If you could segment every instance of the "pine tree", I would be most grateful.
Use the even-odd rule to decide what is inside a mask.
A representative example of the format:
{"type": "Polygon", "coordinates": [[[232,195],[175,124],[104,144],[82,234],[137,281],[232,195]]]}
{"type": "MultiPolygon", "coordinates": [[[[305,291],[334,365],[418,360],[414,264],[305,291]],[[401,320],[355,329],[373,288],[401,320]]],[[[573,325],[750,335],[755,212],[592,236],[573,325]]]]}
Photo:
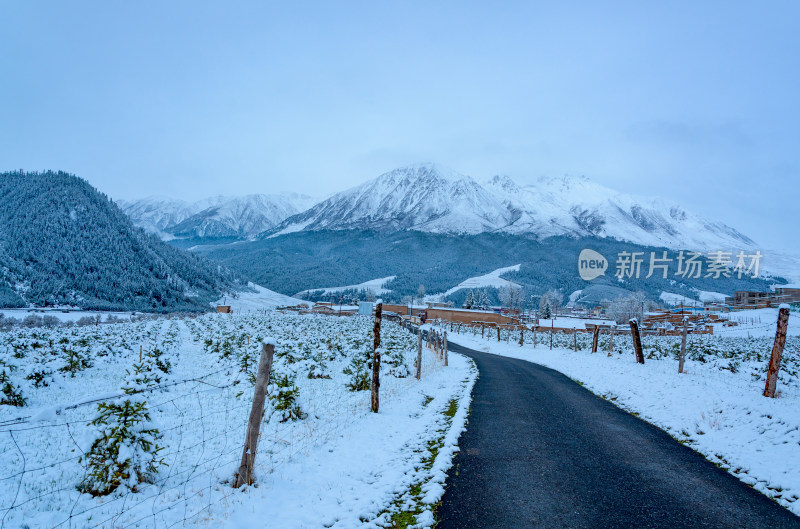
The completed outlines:
{"type": "Polygon", "coordinates": [[[473,290],[470,290],[467,295],[465,300],[462,306],[466,309],[472,309],[475,304],[475,300],[473,290]]]}
{"type": "Polygon", "coordinates": [[[98,405],[99,415],[89,425],[100,427],[100,435],[93,443],[90,449],[80,460],[88,467],[86,476],[77,489],[95,496],[108,495],[124,485],[134,492],[138,492],[138,486],[142,483],[152,483],[159,467],[166,464],[158,455],[163,449],[158,443],[161,436],[158,429],[150,426],[150,417],[145,400],[129,396],[118,402],[103,402],[98,405]]]}
{"type": "Polygon", "coordinates": [[[139,388],[155,386],[161,380],[157,373],[159,356],[147,354],[128,373],[129,379],[123,389],[127,396],[118,401],[98,403],[98,416],[88,424],[99,428],[99,435],[94,441],[90,449],[80,460],[87,466],[86,478],[78,485],[78,490],[96,496],[108,495],[123,485],[133,492],[138,492],[138,485],[142,483],[152,483],[159,467],[166,464],[158,454],[164,449],[158,443],[161,438],[159,430],[151,425],[151,419],[145,400],[139,395],[133,395],[139,388]]]}
{"type": "Polygon", "coordinates": [[[14,382],[11,372],[11,368],[8,368],[0,361],[0,385],[0,404],[20,407],[24,406],[26,402],[26,398],[23,397],[19,384],[14,382]]]}
{"type": "Polygon", "coordinates": [[[273,404],[275,412],[280,412],[281,416],[280,422],[292,421],[305,419],[307,415],[302,409],[297,401],[299,394],[299,389],[295,384],[295,379],[285,374],[276,374],[274,382],[276,390],[269,395],[269,399],[273,404]]]}
{"type": "Polygon", "coordinates": [[[484,289],[479,292],[479,297],[478,306],[482,309],[488,309],[490,305],[490,302],[486,290],[484,289]]]}

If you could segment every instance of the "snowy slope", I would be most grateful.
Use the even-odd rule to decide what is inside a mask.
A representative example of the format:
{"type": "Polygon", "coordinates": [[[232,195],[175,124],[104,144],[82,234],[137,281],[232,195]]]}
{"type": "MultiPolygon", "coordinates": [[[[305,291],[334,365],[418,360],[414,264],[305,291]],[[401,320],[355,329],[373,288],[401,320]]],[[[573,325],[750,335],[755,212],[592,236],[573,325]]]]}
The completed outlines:
{"type": "Polygon", "coordinates": [[[496,176],[482,184],[470,177],[434,164],[416,164],[391,171],[363,184],[337,194],[306,211],[287,219],[268,233],[272,236],[304,230],[343,229],[412,230],[440,233],[460,233],[505,232],[515,234],[531,234],[539,238],[559,235],[612,237],[645,245],[704,250],[753,248],[755,244],[751,239],[731,227],[687,211],[680,206],[658,199],[637,197],[616,192],[581,177],[540,178],[534,185],[520,186],[506,176],[496,176]]]}
{"type": "Polygon", "coordinates": [[[448,296],[462,289],[499,288],[507,286],[520,286],[510,281],[500,277],[507,272],[519,271],[521,265],[517,264],[512,266],[501,268],[480,276],[471,277],[465,280],[441,294],[434,294],[425,298],[432,301],[442,300],[448,296]]]}
{"type": "Polygon", "coordinates": [[[288,217],[306,209],[313,204],[314,199],[305,195],[293,193],[268,195],[257,194],[235,197],[217,196],[190,203],[161,197],[151,197],[131,202],[121,201],[120,206],[135,224],[164,238],[181,237],[248,237],[269,229],[288,217]]]}
{"type": "Polygon", "coordinates": [[[211,304],[212,306],[223,305],[229,305],[235,313],[272,309],[279,306],[294,306],[304,302],[303,300],[288,296],[278,293],[256,284],[249,283],[248,287],[254,290],[252,292],[244,291],[235,293],[236,298],[228,295],[211,304]]]}
{"type": "Polygon", "coordinates": [[[382,295],[391,291],[383,288],[385,284],[395,279],[396,275],[387,277],[375,279],[353,285],[334,287],[323,287],[315,289],[305,290],[296,294],[296,297],[302,297],[312,292],[320,291],[320,290],[324,291],[324,295],[351,290],[362,291],[360,290],[371,291],[375,295],[382,295]]]}
{"type": "Polygon", "coordinates": [[[510,209],[518,212],[518,218],[501,230],[512,233],[534,233],[541,237],[556,235],[599,236],[627,240],[646,245],[693,249],[708,249],[749,248],[756,245],[751,239],[731,227],[707,219],[661,199],[640,197],[623,194],[580,177],[539,178],[536,184],[522,187],[516,185],[510,178],[495,176],[486,185],[497,196],[501,196],[510,209]]]}
{"type": "Polygon", "coordinates": [[[439,233],[477,233],[494,230],[510,221],[510,214],[501,200],[471,178],[434,164],[417,164],[394,170],[356,187],[335,195],[304,212],[288,219],[273,231],[274,235],[289,233],[302,229],[307,230],[338,229],[415,230],[439,233]]]}
{"type": "Polygon", "coordinates": [[[133,201],[119,200],[117,204],[136,226],[140,227],[151,233],[155,233],[163,239],[171,238],[165,229],[184,220],[200,210],[196,205],[182,200],[159,196],[152,196],[147,198],[133,201]]]}

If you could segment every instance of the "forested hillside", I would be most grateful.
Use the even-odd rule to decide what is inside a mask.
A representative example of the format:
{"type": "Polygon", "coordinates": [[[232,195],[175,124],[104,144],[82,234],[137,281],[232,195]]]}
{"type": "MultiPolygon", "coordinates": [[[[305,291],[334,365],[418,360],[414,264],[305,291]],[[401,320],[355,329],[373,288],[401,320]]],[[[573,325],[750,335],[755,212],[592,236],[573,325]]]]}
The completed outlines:
{"type": "Polygon", "coordinates": [[[7,307],[30,305],[70,305],[94,309],[150,310],[156,311],[204,309],[224,291],[236,288],[238,284],[232,274],[198,256],[173,247],[135,227],[113,202],[82,179],[64,172],[14,172],[0,173],[0,305],[7,307]]]}
{"type": "MultiPolygon", "coordinates": [[[[395,279],[383,286],[393,292],[381,297],[396,300],[408,295],[416,295],[419,284],[424,284],[428,293],[444,292],[467,278],[487,273],[498,268],[521,264],[519,272],[508,273],[504,277],[522,285],[529,294],[541,294],[551,289],[558,289],[565,295],[588,288],[603,297],[615,297],[627,291],[641,290],[655,300],[663,290],[694,297],[693,289],[729,293],[739,289],[767,290],[772,282],[763,279],[705,278],[675,280],[675,262],[671,265],[668,279],[655,276],[645,280],[646,268],[640,279],[632,278],[620,281],[613,277],[616,255],[620,252],[656,252],[659,256],[664,249],[596,237],[553,237],[542,240],[517,235],[484,233],[475,235],[434,234],[415,231],[400,231],[388,234],[375,231],[337,230],[333,231],[305,231],[233,245],[208,246],[196,249],[205,255],[249,276],[256,282],[278,292],[291,295],[304,290],[355,284],[372,279],[394,275],[395,279]],[[583,248],[596,249],[609,259],[611,269],[607,275],[590,282],[582,280],[578,273],[578,255],[583,248]]],[[[452,294],[454,302],[461,303],[465,292],[452,294]]]]}

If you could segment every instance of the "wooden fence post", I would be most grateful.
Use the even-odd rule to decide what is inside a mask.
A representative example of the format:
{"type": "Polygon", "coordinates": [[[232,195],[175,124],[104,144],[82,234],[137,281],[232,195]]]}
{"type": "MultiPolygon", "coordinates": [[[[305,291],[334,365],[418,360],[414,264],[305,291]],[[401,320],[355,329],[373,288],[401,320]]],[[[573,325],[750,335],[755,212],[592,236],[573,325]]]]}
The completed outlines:
{"type": "Polygon", "coordinates": [[[593,330],[592,345],[591,353],[596,353],[598,348],[599,334],[600,328],[599,330],[599,325],[595,325],[593,330]]]}
{"type": "Polygon", "coordinates": [[[481,336],[482,340],[484,338],[485,328],[482,324],[481,326],[481,336]]]}
{"type": "Polygon", "coordinates": [[[680,350],[679,363],[678,369],[680,374],[684,372],[684,364],[685,360],[686,348],[688,329],[688,317],[684,315],[683,322],[682,337],[680,350]]]}
{"type": "Polygon", "coordinates": [[[577,328],[573,330],[574,351],[575,352],[577,352],[578,348],[577,347],[577,332],[578,332],[577,328]]]}
{"type": "Polygon", "coordinates": [[[523,347],[524,345],[524,327],[521,327],[520,330],[520,339],[519,343],[520,347],[523,347]]]}
{"type": "Polygon", "coordinates": [[[417,381],[421,379],[421,374],[422,352],[422,332],[418,333],[417,354],[416,377],[417,381]]]}
{"type": "Polygon", "coordinates": [[[498,324],[497,329],[497,341],[500,342],[500,328],[498,324]]]}
{"type": "Polygon", "coordinates": [[[784,347],[786,339],[789,315],[789,307],[785,304],[781,304],[779,311],[776,334],[770,360],[764,396],[774,398],[777,385],[777,379],[784,347]]]}
{"type": "Polygon", "coordinates": [[[381,357],[379,348],[381,343],[380,334],[382,311],[382,303],[377,303],[375,311],[373,355],[372,377],[371,392],[371,411],[375,413],[379,412],[380,363],[381,357]]]}
{"type": "Polygon", "coordinates": [[[269,382],[274,353],[274,344],[263,344],[257,372],[253,402],[250,413],[242,457],[239,469],[234,478],[234,487],[238,488],[244,484],[252,484],[255,459],[264,407],[267,387],[269,382]]]}
{"type": "Polygon", "coordinates": [[[630,320],[630,324],[633,342],[636,358],[637,363],[644,364],[644,358],[638,324],[637,320],[635,318],[630,320]]]}
{"type": "Polygon", "coordinates": [[[448,352],[447,337],[447,333],[445,332],[443,336],[443,346],[444,362],[444,366],[448,367],[448,352]]]}
{"type": "Polygon", "coordinates": [[[549,347],[551,351],[553,347],[553,338],[554,330],[551,326],[550,333],[550,340],[549,347]]]}

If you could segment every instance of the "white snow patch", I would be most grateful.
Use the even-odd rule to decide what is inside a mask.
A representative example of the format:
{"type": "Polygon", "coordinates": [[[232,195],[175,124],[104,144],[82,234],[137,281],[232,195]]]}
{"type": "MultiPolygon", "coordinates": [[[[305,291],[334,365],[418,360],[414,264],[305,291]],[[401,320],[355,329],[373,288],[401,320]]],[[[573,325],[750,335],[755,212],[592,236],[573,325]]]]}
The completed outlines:
{"type": "Polygon", "coordinates": [[[426,296],[426,299],[435,300],[443,299],[459,290],[464,289],[495,288],[500,288],[508,286],[518,287],[519,285],[513,282],[499,277],[506,273],[519,271],[521,264],[500,268],[483,275],[469,278],[443,293],[426,296]]]}
{"type": "Polygon", "coordinates": [[[367,281],[358,284],[336,287],[329,287],[310,289],[299,292],[295,296],[300,297],[306,295],[311,292],[324,291],[324,295],[350,290],[370,290],[376,295],[381,295],[390,292],[388,289],[383,288],[385,284],[395,279],[397,276],[387,276],[389,277],[380,278],[367,281]]]}

